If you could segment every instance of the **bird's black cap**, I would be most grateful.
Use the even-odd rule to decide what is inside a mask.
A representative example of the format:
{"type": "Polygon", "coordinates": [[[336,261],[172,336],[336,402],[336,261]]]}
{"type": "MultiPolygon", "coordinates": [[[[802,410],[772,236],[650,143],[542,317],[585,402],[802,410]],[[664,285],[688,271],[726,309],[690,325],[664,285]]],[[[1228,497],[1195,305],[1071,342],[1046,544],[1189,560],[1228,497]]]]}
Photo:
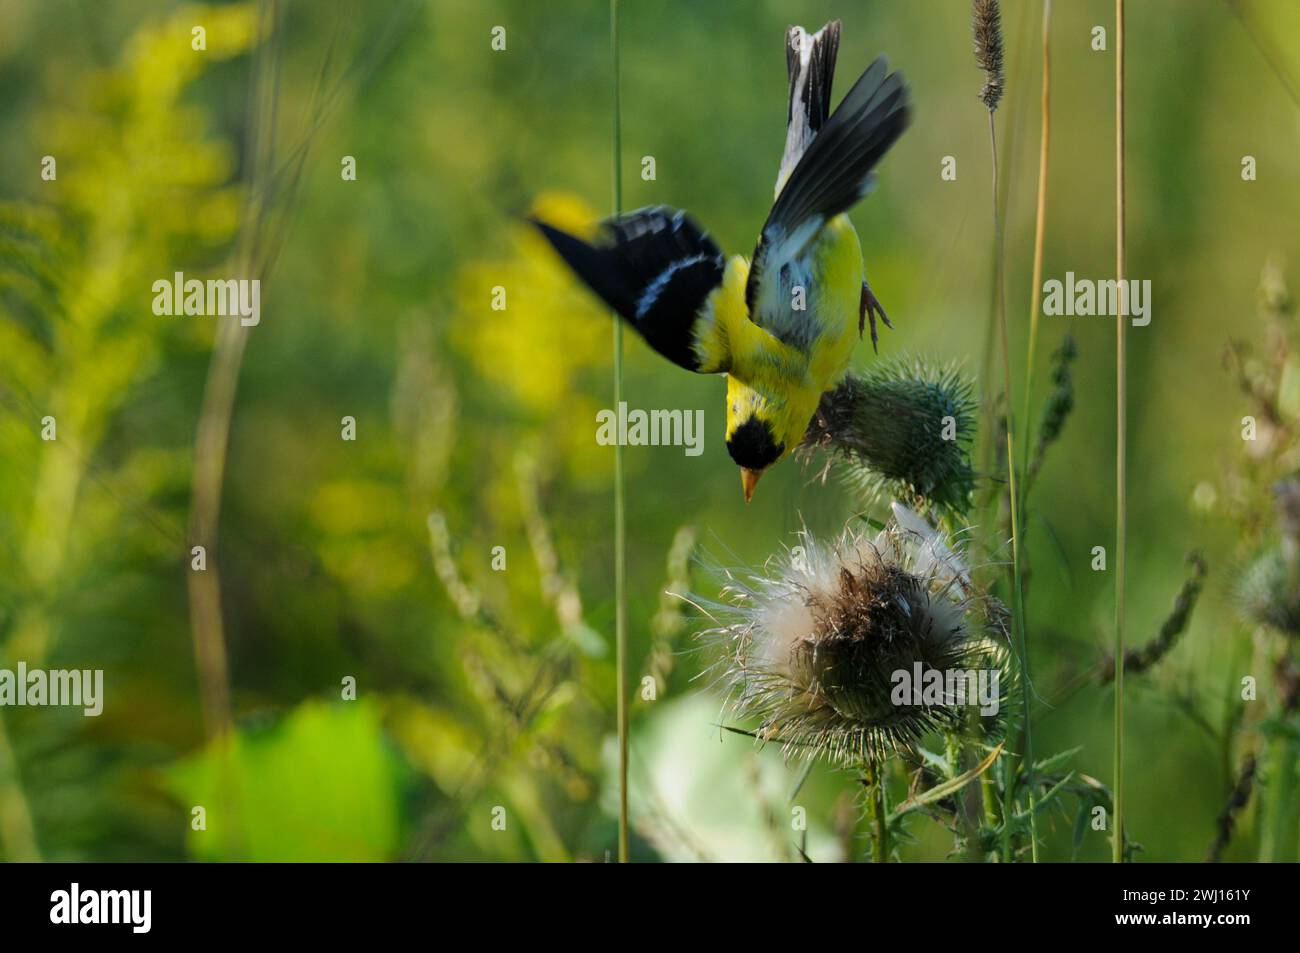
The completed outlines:
{"type": "Polygon", "coordinates": [[[756,416],[752,416],[734,430],[731,437],[727,442],[727,448],[733,460],[741,467],[752,470],[761,471],[779,459],[784,450],[784,444],[777,443],[768,424],[756,416]]]}

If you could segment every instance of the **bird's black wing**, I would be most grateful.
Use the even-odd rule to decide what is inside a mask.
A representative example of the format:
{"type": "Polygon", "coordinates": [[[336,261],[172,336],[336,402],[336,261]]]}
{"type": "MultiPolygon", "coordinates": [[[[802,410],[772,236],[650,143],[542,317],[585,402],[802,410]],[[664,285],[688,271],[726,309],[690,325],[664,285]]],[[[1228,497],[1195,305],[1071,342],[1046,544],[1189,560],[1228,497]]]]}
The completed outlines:
{"type": "Polygon", "coordinates": [[[831,217],[846,211],[871,190],[874,168],[910,122],[910,104],[906,85],[900,73],[890,73],[884,56],[877,58],[863,74],[808,145],[774,203],[757,244],[746,285],[746,301],[753,320],[787,343],[803,347],[810,311],[793,311],[786,284],[801,284],[810,263],[801,261],[801,254],[831,217]]]}
{"type": "Polygon", "coordinates": [[[720,249],[686,213],[663,205],[641,209],[603,223],[598,241],[593,245],[540,221],[532,220],[567,265],[607,304],[638,331],[653,349],[685,369],[705,373],[727,370],[726,344],[710,304],[710,295],[722,282],[726,264],[720,249]]]}

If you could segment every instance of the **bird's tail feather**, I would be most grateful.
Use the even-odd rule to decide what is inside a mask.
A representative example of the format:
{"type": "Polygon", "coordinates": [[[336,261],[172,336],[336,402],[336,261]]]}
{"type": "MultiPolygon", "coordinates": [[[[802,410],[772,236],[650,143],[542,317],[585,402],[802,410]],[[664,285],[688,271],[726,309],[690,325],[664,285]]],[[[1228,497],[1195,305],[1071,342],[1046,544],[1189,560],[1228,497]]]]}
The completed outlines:
{"type": "Polygon", "coordinates": [[[829,22],[814,34],[808,34],[801,26],[791,26],[786,33],[786,53],[790,90],[787,117],[787,139],[776,186],[777,194],[829,116],[832,86],[842,24],[838,19],[829,22]]]}
{"type": "Polygon", "coordinates": [[[792,235],[801,224],[818,216],[822,221],[847,210],[869,191],[873,181],[872,170],[909,124],[911,111],[908,89],[900,73],[889,73],[886,59],[881,55],[864,72],[804,152],[777,197],[764,228],[765,236],[774,225],[782,235],[792,235]]]}

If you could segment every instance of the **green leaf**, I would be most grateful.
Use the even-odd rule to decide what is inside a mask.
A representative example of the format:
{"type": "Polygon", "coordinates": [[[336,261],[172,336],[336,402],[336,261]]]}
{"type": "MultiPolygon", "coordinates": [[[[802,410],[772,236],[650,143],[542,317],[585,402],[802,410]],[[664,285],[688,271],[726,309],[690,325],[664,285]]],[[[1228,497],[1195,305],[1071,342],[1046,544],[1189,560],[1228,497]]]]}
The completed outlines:
{"type": "Polygon", "coordinates": [[[1071,589],[1074,583],[1074,577],[1068,554],[1064,544],[1051,521],[1044,516],[1038,515],[1037,520],[1043,527],[1049,540],[1053,544],[1050,551],[1057,557],[1056,562],[1063,578],[1071,589]]]}
{"type": "Polygon", "coordinates": [[[1085,801],[1080,801],[1080,804],[1073,831],[1071,862],[1075,860],[1087,834],[1093,805],[1085,801]]]}
{"type": "Polygon", "coordinates": [[[926,763],[940,771],[945,778],[952,778],[952,767],[949,763],[947,757],[918,746],[917,751],[926,763]]]}
{"type": "Polygon", "coordinates": [[[1052,774],[1062,767],[1081,750],[1083,746],[1078,746],[1050,756],[1040,761],[1035,762],[1035,775],[1052,774]]]}
{"type": "Polygon", "coordinates": [[[564,630],[564,634],[587,658],[603,658],[607,653],[608,648],[604,637],[589,626],[581,622],[568,627],[564,630]]]}
{"type": "Polygon", "coordinates": [[[191,855],[204,860],[288,861],[380,861],[393,859],[401,842],[401,793],[405,770],[384,735],[376,706],[364,701],[331,706],[314,700],[298,707],[272,729],[236,732],[225,757],[212,745],[169,768],[167,786],[182,802],[189,820],[194,806],[204,807],[207,830],[189,830],[187,845],[191,855]]]}
{"type": "Polygon", "coordinates": [[[996,760],[1004,745],[999,744],[980,764],[958,776],[935,786],[899,804],[888,818],[889,824],[893,823],[905,814],[945,798],[957,792],[984,773],[996,760]]]}
{"type": "MultiPolygon", "coordinates": [[[[1074,775],[1070,773],[1065,776],[1044,794],[1042,798],[1037,800],[1032,813],[1036,815],[1045,809],[1051,802],[1073,779],[1074,775]]],[[[1028,820],[1031,814],[1028,810],[1015,815],[1016,821],[1028,820]]]]}

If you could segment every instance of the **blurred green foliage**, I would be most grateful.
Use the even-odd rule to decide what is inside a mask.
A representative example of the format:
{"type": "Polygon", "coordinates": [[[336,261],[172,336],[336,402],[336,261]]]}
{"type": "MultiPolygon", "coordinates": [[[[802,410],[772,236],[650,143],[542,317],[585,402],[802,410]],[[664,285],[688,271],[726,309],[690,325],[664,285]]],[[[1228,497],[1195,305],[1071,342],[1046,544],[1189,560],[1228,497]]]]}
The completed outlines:
{"type": "Polygon", "coordinates": [[[192,813],[187,847],[196,859],[219,860],[232,855],[251,861],[380,861],[392,857],[401,845],[401,809],[402,765],[383,734],[379,710],[375,704],[361,701],[342,707],[327,707],[319,702],[305,702],[273,727],[239,734],[227,766],[234,779],[228,801],[222,797],[222,754],[210,749],[184,759],[168,771],[169,787],[183,804],[205,807],[201,826],[192,813]],[[236,830],[230,830],[229,818],[237,818],[236,830]]]}
{"type": "MultiPolygon", "coordinates": [[[[0,660],[105,670],[106,712],[95,720],[61,709],[4,710],[0,785],[22,792],[33,842],[6,816],[0,852],[66,859],[605,859],[614,846],[609,762],[614,700],[612,652],[596,652],[587,633],[612,634],[611,451],[594,443],[595,413],[611,400],[609,320],[557,268],[519,220],[531,208],[577,228],[609,207],[610,98],[607,3],[290,1],[277,6],[272,57],[252,5],[187,6],[162,0],[0,0],[0,595],[0,660]],[[217,796],[200,714],[186,590],[191,454],[217,318],[156,318],[149,287],[158,277],[230,275],[251,200],[285,210],[281,250],[263,284],[262,324],[250,332],[231,428],[218,552],[236,734],[232,756],[238,837],[209,804],[207,832],[190,830],[192,803],[217,796]],[[268,192],[250,196],[250,75],[259,62],[278,69],[268,192]],[[339,440],[342,416],[357,418],[358,440],[339,440]],[[44,415],[58,419],[58,441],[39,439],[44,415]],[[507,51],[490,50],[494,25],[507,27],[507,51]],[[339,699],[345,677],[357,678],[358,702],[339,699]],[[57,157],[58,179],[41,179],[42,156],[57,157]],[[357,158],[357,181],[341,179],[342,156],[357,158]],[[191,49],[191,26],[202,23],[208,50],[191,49]]],[[[1231,782],[1214,743],[1188,719],[1185,697],[1227,697],[1249,659],[1249,635],[1223,597],[1240,526],[1210,502],[1189,516],[1193,490],[1234,465],[1246,406],[1220,362],[1228,336],[1259,337],[1253,303],[1262,262],[1275,250],[1297,262],[1300,109],[1242,24],[1220,0],[1149,0],[1130,9],[1130,273],[1155,284],[1153,325],[1130,333],[1130,626],[1135,643],[1159,628],[1193,547],[1205,550],[1213,589],[1165,665],[1132,686],[1128,823],[1151,859],[1200,860],[1231,782]],[[1240,179],[1245,154],[1257,157],[1258,181],[1240,179]]],[[[784,137],[784,27],[844,19],[837,96],[881,50],[909,77],[917,121],[883,165],[879,190],[854,212],[871,281],[898,329],[882,336],[881,354],[917,353],[978,371],[989,292],[987,128],[962,0],[738,0],[623,4],[624,203],[688,207],[729,251],[747,253],[767,210],[784,137]],[[957,158],[957,181],[940,181],[941,157],[957,158]],[[644,155],[656,157],[656,180],[640,178],[644,155]]],[[[786,463],[745,507],[722,441],[721,382],[682,374],[628,338],[626,394],[633,407],[703,409],[711,438],[698,459],[669,446],[627,451],[636,858],[788,857],[794,767],[715,726],[721,701],[707,692],[690,606],[660,604],[683,575],[665,564],[680,528],[691,524],[715,563],[758,566],[801,526],[833,533],[857,506],[843,488],[786,463]]],[[[1089,569],[1091,547],[1113,540],[1113,327],[1104,320],[1044,318],[1038,381],[1067,329],[1077,341],[1074,412],[1037,478],[1028,521],[1028,632],[1038,690],[1055,705],[1034,727],[1040,753],[1081,746],[1078,768],[1104,780],[1110,772],[1109,691],[1091,685],[1060,700],[1056,691],[1098,662],[1111,616],[1110,579],[1089,569]]],[[[1110,0],[1056,4],[1053,149],[1045,274],[1105,277],[1113,266],[1111,55],[1090,50],[1091,27],[1111,20],[1110,0]]],[[[1038,85],[1036,2],[1008,0],[1007,31],[1008,290],[1013,354],[1023,355],[1029,298],[1038,85]]],[[[799,789],[816,860],[860,854],[845,778],[819,766],[799,789]]],[[[1251,29],[1293,76],[1299,25],[1289,0],[1241,0],[1251,29]]],[[[941,826],[917,822],[905,859],[941,859],[952,843],[941,826]]],[[[1051,826],[1045,856],[1070,857],[1074,831],[1051,826]]],[[[1227,856],[1253,856],[1256,821],[1247,816],[1227,856]]],[[[1086,836],[1079,857],[1106,857],[1105,834],[1086,836]]],[[[717,586],[695,567],[688,588],[717,586]]]]}

